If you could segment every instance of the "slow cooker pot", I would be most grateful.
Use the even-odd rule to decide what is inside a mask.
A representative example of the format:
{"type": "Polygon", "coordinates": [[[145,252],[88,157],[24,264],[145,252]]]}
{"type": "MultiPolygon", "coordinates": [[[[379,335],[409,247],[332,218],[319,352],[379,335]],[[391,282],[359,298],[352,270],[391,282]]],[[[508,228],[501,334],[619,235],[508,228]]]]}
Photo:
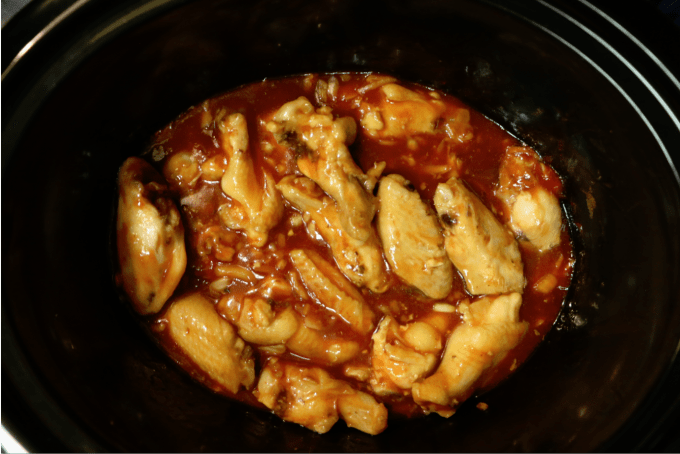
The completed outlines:
{"type": "Polygon", "coordinates": [[[633,16],[584,1],[406,0],[393,1],[277,0],[120,1],[84,0],[55,3],[36,0],[3,30],[2,205],[2,422],[30,451],[538,451],[651,450],[669,430],[679,407],[680,275],[680,62],[677,58],[678,31],[643,3],[633,16]],[[126,157],[140,153],[153,133],[190,106],[245,83],[269,77],[324,71],[379,71],[445,90],[462,99],[538,150],[564,176],[577,259],[573,284],[557,323],[530,360],[503,384],[482,397],[490,409],[479,411],[473,398],[448,420],[435,415],[413,420],[394,419],[384,433],[373,437],[338,425],[323,436],[214,394],[194,382],[148,339],[116,292],[113,277],[111,232],[117,169],[126,157]]]}

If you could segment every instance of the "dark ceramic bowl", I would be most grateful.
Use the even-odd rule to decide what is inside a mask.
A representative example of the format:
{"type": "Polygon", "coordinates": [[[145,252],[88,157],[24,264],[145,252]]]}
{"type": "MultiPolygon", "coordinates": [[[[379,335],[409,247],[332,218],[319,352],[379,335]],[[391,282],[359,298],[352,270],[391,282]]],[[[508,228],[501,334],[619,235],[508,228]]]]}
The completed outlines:
{"type": "Polygon", "coordinates": [[[679,31],[643,2],[634,14],[604,10],[583,1],[554,0],[524,1],[423,0],[371,2],[359,0],[148,1],[35,1],[3,29],[2,139],[2,422],[29,450],[132,451],[568,451],[656,449],[678,411],[680,366],[676,357],[680,336],[680,188],[676,167],[680,161],[679,31]],[[474,398],[449,420],[433,415],[417,420],[395,420],[377,437],[338,425],[323,436],[215,395],[195,383],[148,339],[119,299],[111,278],[110,235],[117,168],[127,156],[139,154],[151,135],[191,105],[245,83],[270,77],[320,71],[379,71],[446,90],[478,109],[545,155],[565,178],[578,258],[574,283],[557,324],[527,364],[484,398],[489,411],[477,411],[474,398]]]}

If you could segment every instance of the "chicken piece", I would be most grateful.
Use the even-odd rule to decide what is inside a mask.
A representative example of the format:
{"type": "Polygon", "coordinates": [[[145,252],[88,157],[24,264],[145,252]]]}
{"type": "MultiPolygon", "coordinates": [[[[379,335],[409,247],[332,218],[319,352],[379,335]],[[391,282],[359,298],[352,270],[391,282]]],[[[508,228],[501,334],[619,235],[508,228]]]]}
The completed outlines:
{"type": "Polygon", "coordinates": [[[362,94],[378,89],[377,102],[369,103],[364,101],[360,103],[361,118],[360,123],[367,135],[380,141],[385,144],[394,144],[394,140],[406,139],[410,140],[409,147],[414,150],[418,143],[413,141],[414,137],[421,134],[445,134],[453,142],[469,142],[473,137],[473,130],[470,124],[470,111],[462,107],[447,106],[441,99],[441,95],[435,92],[425,94],[408,89],[395,83],[395,79],[382,79],[371,81],[367,78],[368,84],[358,90],[362,94]]]}
{"type": "Polygon", "coordinates": [[[449,139],[451,139],[455,142],[463,143],[472,140],[474,136],[472,127],[470,123],[470,110],[463,108],[459,108],[451,112],[447,112],[438,125],[438,129],[444,130],[449,139]]]}
{"type": "Polygon", "coordinates": [[[179,347],[201,370],[231,393],[236,393],[242,385],[249,389],[255,382],[255,362],[252,356],[252,351],[236,333],[231,324],[218,315],[212,303],[198,293],[191,293],[173,302],[167,311],[165,315],[169,325],[169,334],[179,347]]]}
{"type": "Polygon", "coordinates": [[[344,365],[342,371],[344,376],[348,377],[360,382],[368,382],[369,379],[372,373],[372,369],[370,365],[366,364],[360,363],[359,364],[350,362],[344,365]]]}
{"type": "Polygon", "coordinates": [[[527,331],[528,323],[519,321],[519,312],[522,301],[520,293],[512,293],[507,295],[485,297],[471,304],[461,303],[459,308],[463,314],[463,324],[457,327],[450,336],[441,362],[436,372],[429,377],[413,385],[412,394],[415,401],[426,411],[434,411],[445,417],[452,416],[454,408],[445,409],[441,406],[455,407],[472,393],[474,384],[484,371],[495,365],[505,357],[509,351],[518,345],[527,331]]]}
{"type": "Polygon", "coordinates": [[[341,364],[346,362],[355,357],[360,352],[360,345],[356,342],[342,338],[326,338],[322,330],[307,326],[308,321],[304,319],[295,333],[286,343],[286,347],[292,352],[299,356],[307,358],[330,365],[341,364]]]}
{"type": "Polygon", "coordinates": [[[132,301],[134,309],[142,315],[157,313],[174,292],[185,271],[187,260],[184,238],[184,230],[180,214],[174,203],[167,195],[168,188],[159,173],[145,161],[136,157],[130,157],[122,164],[118,177],[117,246],[123,288],[132,301]]]}
{"type": "Polygon", "coordinates": [[[284,198],[290,202],[294,207],[306,214],[308,232],[312,234],[318,231],[330,247],[336,263],[341,272],[357,286],[365,287],[376,293],[382,293],[388,289],[387,275],[383,259],[381,245],[373,229],[369,229],[369,234],[366,240],[359,240],[354,238],[345,231],[340,220],[340,214],[336,204],[330,197],[326,196],[314,182],[305,177],[286,176],[276,185],[284,198]]]}
{"type": "Polygon", "coordinates": [[[235,247],[238,241],[239,236],[236,232],[227,230],[218,225],[209,225],[201,225],[200,228],[195,228],[193,243],[197,254],[202,257],[211,256],[222,262],[231,262],[236,252],[235,247]]]}
{"type": "Polygon", "coordinates": [[[369,136],[382,139],[408,138],[415,134],[434,134],[438,121],[446,109],[442,100],[433,99],[394,83],[389,83],[379,87],[380,95],[378,105],[362,104],[362,112],[361,125],[369,136]]]}
{"type": "MultiPolygon", "coordinates": [[[[277,346],[285,351],[286,348],[297,355],[330,365],[343,363],[353,358],[360,350],[359,344],[353,341],[341,338],[328,338],[324,335],[323,330],[316,329],[320,323],[310,321],[309,317],[304,317],[290,306],[279,309],[274,308],[275,303],[269,302],[260,296],[254,297],[248,296],[242,298],[226,295],[221,298],[217,306],[217,311],[237,327],[239,336],[248,342],[267,347],[277,346]]],[[[266,286],[266,282],[259,288],[257,293],[261,295],[266,286]]]]}
{"type": "Polygon", "coordinates": [[[561,190],[561,184],[558,177],[552,169],[541,161],[535,151],[527,147],[509,147],[500,168],[499,183],[496,194],[503,202],[508,209],[509,219],[509,225],[516,235],[524,237],[540,251],[546,251],[558,245],[561,241],[562,219],[562,214],[556,193],[561,190]],[[545,188],[550,187],[552,192],[545,188]]]}
{"type": "Polygon", "coordinates": [[[279,222],[283,215],[283,203],[272,176],[265,170],[263,186],[257,179],[252,159],[249,152],[249,139],[245,117],[239,113],[235,113],[228,116],[218,124],[221,132],[221,145],[228,158],[228,164],[225,172],[221,179],[221,185],[223,192],[233,199],[232,206],[224,205],[220,208],[219,213],[224,223],[230,228],[244,230],[250,240],[255,246],[260,247],[267,243],[269,230],[279,222]]]}
{"type": "Polygon", "coordinates": [[[562,223],[562,214],[558,200],[554,195],[539,187],[532,191],[521,191],[511,209],[511,219],[510,226],[517,235],[523,235],[540,251],[546,251],[560,244],[562,223]]]}
{"type": "Polygon", "coordinates": [[[362,334],[370,332],[374,327],[374,315],[370,308],[365,304],[362,296],[356,288],[339,272],[316,252],[309,250],[296,249],[290,252],[290,258],[308,290],[322,306],[336,313],[356,331],[362,334]]]}
{"type": "Polygon", "coordinates": [[[373,435],[383,432],[387,425],[387,410],[383,404],[379,403],[370,395],[352,388],[347,382],[336,379],[322,369],[271,359],[264,368],[254,394],[258,400],[286,421],[297,423],[318,433],[327,433],[341,416],[348,426],[373,435]]]}
{"type": "Polygon", "coordinates": [[[273,309],[271,304],[261,297],[246,297],[241,301],[235,297],[225,296],[220,303],[221,312],[237,327],[239,336],[248,342],[260,345],[267,345],[284,344],[297,331],[300,324],[300,317],[293,308],[289,306],[277,312],[273,309]]]}
{"type": "Polygon", "coordinates": [[[437,187],[434,198],[434,203],[445,233],[445,245],[448,256],[463,276],[468,290],[472,295],[516,292],[522,293],[525,283],[522,261],[517,243],[511,232],[506,229],[471,191],[466,188],[462,181],[456,178],[451,178],[445,183],[440,183],[437,187]]]}
{"type": "Polygon", "coordinates": [[[377,215],[377,227],[387,260],[394,272],[408,284],[414,286],[431,298],[440,299],[446,297],[452,288],[453,276],[453,267],[444,248],[444,238],[436,217],[422,200],[417,192],[404,177],[394,174],[382,178],[378,191],[380,209],[377,215]]]}
{"type": "Polygon", "coordinates": [[[323,107],[316,110],[306,98],[302,97],[281,106],[266,127],[274,134],[277,141],[294,147],[298,150],[297,166],[302,173],[317,183],[337,203],[343,228],[351,237],[361,241],[367,240],[375,212],[375,202],[372,192],[375,182],[362,171],[354,161],[347,147],[353,142],[356,136],[356,123],[351,117],[333,118],[332,110],[328,107],[323,107]]]}
{"type": "Polygon", "coordinates": [[[337,403],[337,408],[340,415],[349,428],[353,428],[372,435],[376,435],[382,432],[387,426],[388,409],[381,403],[377,402],[373,396],[364,392],[353,390],[355,392],[349,392],[341,394],[338,398],[337,403]]]}
{"type": "Polygon", "coordinates": [[[258,289],[258,294],[267,299],[274,299],[278,300],[290,298],[294,293],[293,287],[291,285],[285,278],[273,275],[265,277],[258,289]]]}
{"type": "Polygon", "coordinates": [[[391,76],[380,74],[370,74],[366,76],[365,81],[368,83],[357,90],[360,94],[364,94],[370,91],[380,87],[388,84],[397,82],[397,79],[391,76]]]}
{"type": "Polygon", "coordinates": [[[197,159],[189,152],[184,151],[173,153],[167,160],[163,168],[163,175],[171,188],[179,193],[183,197],[189,195],[196,185],[201,175],[201,171],[197,159]]]}
{"type": "Polygon", "coordinates": [[[381,395],[395,394],[411,389],[414,383],[432,372],[436,366],[443,345],[441,334],[434,328],[428,324],[421,321],[417,321],[406,325],[400,325],[390,316],[385,316],[372,336],[373,344],[371,361],[373,370],[370,380],[371,387],[376,394],[381,395]]]}

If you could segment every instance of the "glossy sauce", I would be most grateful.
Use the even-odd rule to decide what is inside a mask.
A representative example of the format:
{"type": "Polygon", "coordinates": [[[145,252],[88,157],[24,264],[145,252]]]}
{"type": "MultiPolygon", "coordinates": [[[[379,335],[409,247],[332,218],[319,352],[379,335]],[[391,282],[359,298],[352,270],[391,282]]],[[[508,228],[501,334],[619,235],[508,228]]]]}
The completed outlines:
{"type": "MultiPolygon", "coordinates": [[[[300,213],[286,203],[283,220],[270,231],[268,243],[260,249],[250,245],[244,233],[224,227],[217,214],[218,206],[230,202],[217,181],[199,180],[193,183],[180,179],[168,181],[183,218],[189,266],[174,296],[197,289],[214,302],[217,312],[225,311],[225,294],[210,288],[210,284],[220,278],[220,268],[229,265],[240,265],[253,271],[256,283],[266,276],[278,276],[289,281],[296,271],[288,259],[288,252],[298,248],[314,250],[334,264],[329,247],[320,237],[308,234],[305,224],[299,222],[300,213]],[[217,242],[208,238],[207,229],[220,238],[217,242]]],[[[410,180],[424,201],[434,210],[432,200],[437,184],[448,180],[453,169],[502,221],[507,220],[501,202],[494,196],[501,161],[508,147],[523,145],[497,125],[452,97],[438,92],[434,95],[446,102],[447,112],[468,111],[472,140],[460,142],[442,134],[418,135],[417,146],[409,146],[405,140],[393,140],[383,144],[361,132],[349,150],[357,163],[365,173],[377,162],[385,161],[386,165],[382,175],[397,173],[410,180]]],[[[214,121],[220,110],[244,113],[250,138],[250,148],[258,178],[262,179],[262,169],[268,170],[278,182],[284,175],[297,173],[294,150],[276,144],[265,124],[281,105],[304,95],[316,106],[315,89],[319,79],[329,81],[330,75],[313,75],[256,83],[209,100],[191,109],[158,133],[144,157],[162,174],[172,156],[180,152],[190,152],[200,162],[223,159],[214,121]]],[[[541,254],[525,242],[519,242],[527,281],[520,314],[521,320],[529,322],[529,329],[520,344],[496,366],[486,371],[477,382],[477,389],[489,389],[505,378],[532,353],[552,326],[561,308],[570,282],[574,260],[568,229],[563,215],[562,241],[559,246],[541,254]],[[536,286],[547,273],[556,276],[556,285],[548,294],[537,291],[536,286]]],[[[376,294],[361,288],[365,301],[378,317],[389,312],[400,324],[419,319],[432,311],[435,303],[445,302],[456,306],[462,301],[476,301],[466,290],[461,276],[456,272],[452,290],[444,300],[434,301],[401,281],[387,266],[390,287],[384,294],[376,294]]],[[[370,365],[371,335],[359,335],[333,313],[293,295],[286,299],[272,301],[275,312],[291,305],[306,317],[312,317],[324,326],[325,336],[351,339],[361,344],[361,352],[351,363],[370,365]]],[[[353,116],[359,125],[361,107],[357,105],[358,89],[366,84],[366,74],[335,75],[340,82],[336,100],[326,99],[335,116],[353,116]]],[[[164,329],[166,321],[162,312],[146,319],[157,339],[170,355],[195,377],[217,392],[229,394],[198,369],[193,362],[176,348],[164,329]]],[[[394,413],[412,416],[423,413],[409,396],[378,397],[394,413]]],[[[561,194],[561,181],[551,170],[538,182],[552,193],[561,194]]],[[[322,365],[337,378],[349,381],[356,388],[371,391],[367,384],[344,376],[342,365],[330,366],[322,365]]],[[[253,289],[257,284],[235,279],[228,285],[228,295],[233,297],[253,289]]],[[[253,345],[257,363],[261,366],[272,353],[253,345]]],[[[235,397],[256,406],[262,407],[249,392],[242,389],[235,397]]],[[[284,359],[306,363],[311,361],[286,351],[278,356],[284,359]]],[[[421,86],[400,82],[408,89],[431,96],[431,90],[421,86]]]]}

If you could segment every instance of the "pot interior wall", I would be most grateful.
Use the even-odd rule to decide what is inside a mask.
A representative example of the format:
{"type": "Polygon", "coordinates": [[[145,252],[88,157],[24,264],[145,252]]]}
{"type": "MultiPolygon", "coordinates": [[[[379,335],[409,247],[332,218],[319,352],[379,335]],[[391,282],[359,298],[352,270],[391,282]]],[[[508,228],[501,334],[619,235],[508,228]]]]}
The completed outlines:
{"type": "MultiPolygon", "coordinates": [[[[3,305],[25,355],[51,398],[99,445],[94,448],[121,451],[506,451],[586,451],[598,448],[630,417],[670,360],[680,324],[673,283],[678,274],[680,204],[676,179],[648,125],[609,79],[578,54],[545,31],[500,9],[473,1],[369,3],[353,0],[344,2],[200,1],[184,5],[133,27],[118,24],[121,33],[79,65],[67,69],[67,77],[54,88],[23,131],[3,179],[3,305]],[[559,322],[530,361],[500,387],[482,397],[489,411],[476,410],[474,399],[449,420],[433,415],[413,421],[393,420],[383,434],[373,437],[346,428],[342,423],[323,436],[212,394],[188,378],[146,337],[118,296],[113,283],[110,236],[117,169],[126,157],[140,153],[154,132],[192,105],[221,92],[261,78],[322,71],[379,71],[446,90],[489,116],[543,154],[566,179],[567,209],[573,219],[578,262],[573,287],[559,322]]],[[[84,40],[64,44],[71,52],[85,51],[87,44],[84,40]]],[[[80,440],[61,440],[72,449],[84,449],[80,440]]]]}

